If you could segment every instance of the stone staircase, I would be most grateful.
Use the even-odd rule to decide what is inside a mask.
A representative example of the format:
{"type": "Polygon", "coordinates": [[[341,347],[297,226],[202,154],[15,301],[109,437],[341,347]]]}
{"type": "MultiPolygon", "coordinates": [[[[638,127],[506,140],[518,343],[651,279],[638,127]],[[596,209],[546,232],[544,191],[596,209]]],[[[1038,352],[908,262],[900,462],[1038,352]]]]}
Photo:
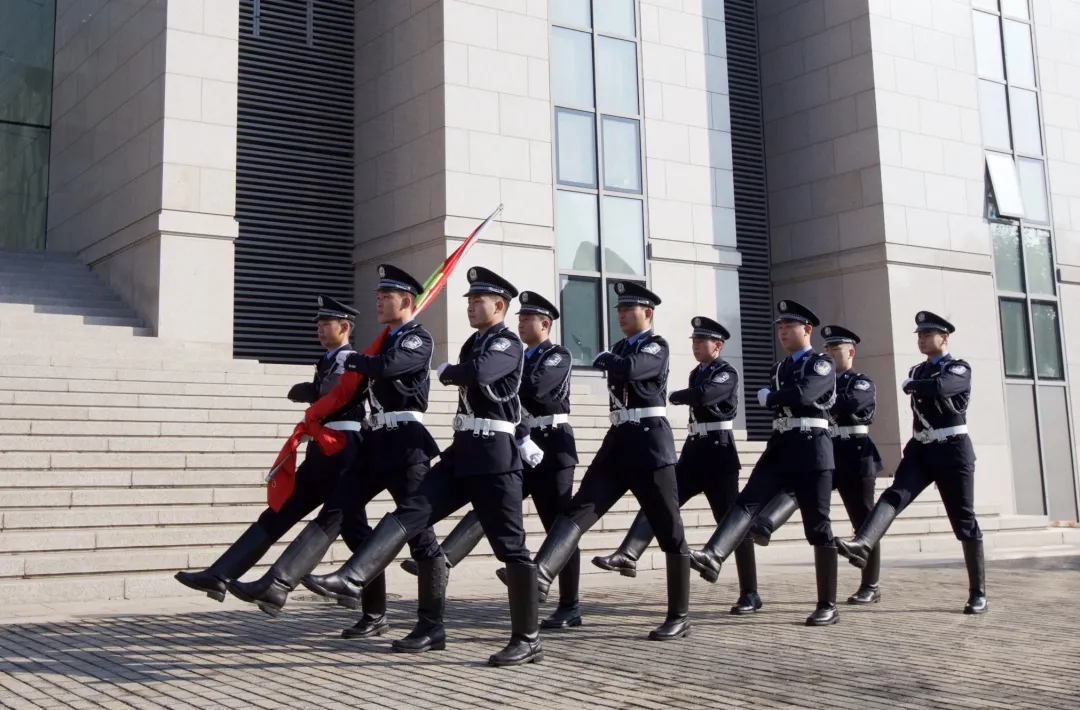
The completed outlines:
{"type": "MultiPolygon", "coordinates": [[[[284,398],[289,386],[310,377],[311,368],[235,360],[221,348],[155,339],[91,272],[70,258],[48,254],[0,252],[0,604],[168,596],[190,593],[170,578],[176,569],[206,567],[263,510],[265,498],[263,475],[304,409],[284,398]]],[[[937,496],[930,490],[897,521],[887,539],[889,555],[959,550],[937,496]]],[[[986,506],[978,510],[990,549],[1054,547],[1073,541],[1070,530],[1050,528],[1044,517],[1006,515],[986,506]]],[[[597,449],[607,425],[607,401],[593,378],[574,378],[574,423],[583,459],[579,477],[597,449]]],[[[617,547],[638,506],[628,495],[582,541],[587,557],[617,547]]],[[[807,561],[809,557],[797,515],[759,555],[763,561],[807,561]]],[[[698,496],[683,509],[690,542],[700,546],[715,527],[705,499],[698,496]]],[[[455,393],[436,385],[428,421],[436,438],[446,445],[455,393]]],[[[485,541],[455,576],[491,575],[496,563],[485,541]]],[[[543,531],[530,503],[526,503],[530,549],[538,549],[543,531]]],[[[259,575],[300,529],[298,525],[249,575],[259,575]]],[[[851,533],[838,497],[832,509],[838,535],[851,533]]],[[[385,494],[368,508],[373,522],[394,506],[385,494]]],[[[747,475],[762,445],[744,442],[741,447],[747,475]]],[[[323,566],[347,559],[348,550],[339,541],[332,549],[323,566]]],[[[391,588],[414,584],[395,566],[390,570],[391,588]]],[[[643,569],[663,566],[662,554],[651,552],[640,562],[643,569]]],[[[465,510],[436,527],[443,536],[465,510]]]]}

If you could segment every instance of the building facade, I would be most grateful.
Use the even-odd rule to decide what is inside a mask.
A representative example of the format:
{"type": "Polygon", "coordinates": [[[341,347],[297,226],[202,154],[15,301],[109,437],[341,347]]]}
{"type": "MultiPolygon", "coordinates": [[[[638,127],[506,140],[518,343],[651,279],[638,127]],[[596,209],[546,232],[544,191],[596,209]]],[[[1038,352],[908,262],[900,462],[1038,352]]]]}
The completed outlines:
{"type": "MultiPolygon", "coordinates": [[[[878,381],[877,440],[891,469],[910,431],[911,414],[897,387],[920,357],[912,330],[917,309],[939,312],[958,326],[952,349],[972,364],[975,387],[970,421],[979,459],[978,500],[1011,512],[1078,520],[1074,381],[1080,370],[1080,210],[1080,2],[1073,0],[71,0],[11,0],[0,25],[0,247],[72,252],[96,271],[162,338],[229,345],[237,357],[289,363],[311,360],[310,303],[317,292],[364,304],[371,296],[377,263],[390,260],[420,276],[430,273],[496,205],[505,210],[469,256],[524,288],[558,296],[564,314],[557,337],[583,365],[618,338],[610,304],[615,279],[641,280],[664,298],[656,323],[673,345],[673,378],[693,366],[686,332],[694,314],[716,316],[734,335],[723,352],[744,374],[747,410],[740,424],[750,438],[767,436],[768,420],[752,401],[774,358],[772,311],[776,298],[794,298],[862,335],[858,365],[878,381]]],[[[467,336],[459,273],[425,317],[443,357],[467,336]]],[[[582,367],[577,383],[600,392],[603,380],[582,367]]],[[[362,323],[357,340],[367,342],[377,326],[362,323]]]]}

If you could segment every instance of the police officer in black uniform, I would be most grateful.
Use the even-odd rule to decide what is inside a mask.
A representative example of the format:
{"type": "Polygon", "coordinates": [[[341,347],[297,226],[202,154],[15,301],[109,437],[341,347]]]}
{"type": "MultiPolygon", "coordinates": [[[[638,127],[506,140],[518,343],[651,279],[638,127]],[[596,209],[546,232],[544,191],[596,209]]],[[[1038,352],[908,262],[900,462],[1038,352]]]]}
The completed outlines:
{"type": "MultiPolygon", "coordinates": [[[[739,373],[719,355],[730,336],[729,331],[715,320],[701,316],[692,319],[693,353],[699,364],[689,374],[689,388],[670,393],[669,403],[690,406],[689,433],[676,466],[676,476],[680,507],[698,494],[705,493],[718,524],[737,498],[740,463],[733,435],[733,426],[739,403],[739,373]]],[[[611,555],[594,557],[593,564],[605,570],[620,572],[623,576],[636,577],[636,563],[652,540],[652,529],[645,514],[639,511],[619,549],[611,555]]],[[[762,605],[757,589],[756,563],[753,545],[748,538],[735,549],[741,596],[730,611],[734,614],[755,613],[762,605]]]]}
{"type": "MultiPolygon", "coordinates": [[[[454,421],[454,439],[415,493],[377,525],[371,536],[336,573],[304,577],[303,584],[314,593],[337,599],[359,599],[363,589],[382,572],[411,537],[469,503],[475,509],[496,557],[507,565],[512,632],[508,646],[488,659],[490,665],[513,665],[543,660],[538,630],[538,575],[526,547],[522,508],[522,459],[513,436],[521,414],[517,395],[524,361],[522,341],[503,323],[510,302],[518,293],[512,284],[491,271],[476,266],[468,271],[469,324],[478,330],[462,346],[457,366],[446,362],[437,369],[442,383],[459,387],[459,406],[454,421]]],[[[412,550],[419,565],[418,624],[406,638],[393,643],[395,651],[420,652],[446,648],[443,621],[447,567],[437,542],[425,550],[412,550]]]]}
{"type": "Polygon", "coordinates": [[[716,582],[723,561],[745,538],[755,514],[785,488],[793,490],[801,511],[806,539],[814,546],[818,596],[817,608],[805,623],[814,626],[833,624],[837,621],[836,594],[837,558],[830,523],[830,505],[834,459],[827,414],[835,399],[836,379],[834,364],[827,355],[813,351],[810,340],[813,328],[819,326],[819,318],[809,309],[793,300],[778,302],[778,338],[789,356],[774,366],[771,375],[772,387],[758,390],[758,402],[774,412],[773,433],[742,492],[703,550],[692,552],[692,565],[707,581],[716,582]]]}
{"type": "MultiPolygon", "coordinates": [[[[517,433],[519,449],[527,446],[526,439],[537,445],[542,457],[537,463],[526,461],[523,492],[526,497],[531,495],[546,532],[550,529],[557,515],[565,511],[573,495],[574,472],[578,461],[574,433],[569,421],[570,403],[570,384],[572,357],[567,349],[548,340],[552,323],[559,318],[559,311],[552,303],[535,292],[523,291],[520,295],[518,332],[526,346],[524,372],[519,395],[522,406],[522,421],[517,433]]],[[[559,605],[552,615],[540,622],[541,628],[560,629],[581,626],[579,595],[580,551],[576,551],[559,574],[559,605]]],[[[447,537],[442,546],[449,566],[457,565],[475,547],[483,533],[479,520],[474,513],[463,518],[447,537]]],[[[416,563],[407,560],[401,567],[415,574],[416,563]]],[[[505,581],[505,569],[496,573],[505,581]]]]}
{"type": "MultiPolygon", "coordinates": [[[[238,598],[258,605],[261,610],[276,617],[303,576],[314,570],[340,531],[350,550],[356,550],[371,533],[365,507],[377,495],[387,489],[398,503],[416,491],[428,470],[430,460],[439,454],[437,444],[423,425],[423,414],[428,408],[429,374],[433,343],[430,335],[413,317],[416,301],[424,288],[414,277],[390,264],[378,266],[377,303],[377,322],[391,328],[377,355],[350,352],[343,368],[363,374],[370,412],[361,451],[319,513],[261,579],[250,583],[232,581],[228,589],[238,598]]],[[[385,577],[380,575],[364,588],[359,604],[363,615],[356,625],[342,632],[345,638],[376,636],[387,632],[385,577]]],[[[437,544],[432,528],[426,528],[410,541],[411,549],[427,548],[437,544]]],[[[356,600],[345,599],[342,605],[356,609],[356,600]]]]}
{"type": "Polygon", "coordinates": [[[544,599],[552,581],[576,552],[581,535],[591,527],[629,490],[633,492],[652,526],[662,550],[667,554],[668,615],[664,623],[648,635],[653,640],[679,639],[689,634],[689,559],[679,507],[679,496],[676,481],[674,440],[666,414],[666,388],[669,369],[669,344],[651,330],[652,313],[661,301],[657,295],[634,282],[616,282],[618,324],[627,337],[615,344],[611,352],[601,352],[592,365],[606,372],[611,404],[610,427],[566,512],[555,521],[536,557],[541,595],[544,599]]]}
{"type": "Polygon", "coordinates": [[[971,394],[971,369],[968,363],[949,354],[949,337],[956,328],[945,319],[929,311],[920,311],[916,316],[918,347],[927,360],[911,368],[901,387],[909,397],[913,416],[913,437],[905,447],[891,487],[883,493],[868,518],[851,541],[837,540],[840,553],[858,568],[866,567],[878,543],[897,515],[931,483],[936,484],[954,532],[962,544],[969,580],[969,599],[964,609],[965,614],[982,614],[988,609],[985,585],[985,566],[981,531],[974,513],[974,472],[976,456],[968,433],[966,414],[971,394]]]}
{"type": "MultiPolygon", "coordinates": [[[[849,329],[836,325],[827,325],[822,330],[826,352],[834,361],[837,373],[837,397],[829,414],[836,467],[833,478],[833,488],[839,492],[855,531],[863,524],[874,504],[876,477],[883,467],[881,457],[869,433],[876,409],[876,386],[871,377],[854,369],[855,346],[861,342],[859,336],[849,329]]],[[[797,503],[788,492],[777,495],[762,511],[752,524],[751,535],[758,544],[767,545],[772,533],[787,521],[797,509],[797,503]]],[[[879,543],[872,549],[858,590],[847,600],[849,604],[870,604],[880,601],[879,579],[880,575],[881,547],[879,543]]]]}
{"type": "MultiPolygon", "coordinates": [[[[325,426],[346,433],[347,444],[344,450],[332,456],[325,455],[315,442],[309,442],[304,460],[296,471],[294,492],[277,513],[268,507],[259,518],[225,553],[206,570],[195,572],[179,571],[174,577],[183,584],[222,602],[229,583],[236,580],[252,567],[289,529],[322,504],[331,495],[345,471],[351,466],[361,447],[361,424],[365,413],[362,390],[346,406],[326,419],[325,426]]],[[[355,323],[357,311],[327,296],[319,296],[317,317],[319,342],[328,350],[315,366],[316,372],[312,382],[299,383],[290,389],[287,397],[294,402],[313,403],[333,389],[344,370],[346,360],[354,351],[349,342],[355,323]]],[[[297,539],[311,540],[310,524],[297,539]]],[[[339,533],[335,530],[332,539],[339,533]]]]}

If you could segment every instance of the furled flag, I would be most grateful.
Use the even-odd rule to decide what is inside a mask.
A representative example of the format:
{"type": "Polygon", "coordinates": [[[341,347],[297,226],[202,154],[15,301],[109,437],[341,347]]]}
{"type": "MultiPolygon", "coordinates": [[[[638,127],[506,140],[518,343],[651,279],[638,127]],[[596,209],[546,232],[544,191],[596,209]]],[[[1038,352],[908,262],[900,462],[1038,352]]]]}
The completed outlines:
{"type": "MultiPolygon", "coordinates": [[[[296,453],[305,436],[311,438],[327,456],[334,455],[346,447],[346,433],[322,427],[321,420],[345,406],[352,398],[363,381],[364,376],[355,372],[346,371],[341,376],[335,388],[308,408],[305,415],[283,447],[266,478],[268,507],[278,512],[291,495],[295,486],[296,453]]],[[[502,212],[504,206],[500,206],[483,221],[425,282],[423,292],[417,304],[415,312],[418,316],[441,292],[458,263],[477,241],[481,232],[502,212]]],[[[370,355],[377,354],[389,333],[387,326],[364,352],[370,355]]]]}

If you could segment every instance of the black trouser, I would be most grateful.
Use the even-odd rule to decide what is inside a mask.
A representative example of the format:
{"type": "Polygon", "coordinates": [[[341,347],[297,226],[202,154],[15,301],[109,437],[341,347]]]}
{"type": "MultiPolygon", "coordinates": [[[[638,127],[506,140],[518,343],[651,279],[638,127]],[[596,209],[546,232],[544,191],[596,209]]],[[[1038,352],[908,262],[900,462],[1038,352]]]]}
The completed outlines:
{"type": "Polygon", "coordinates": [[[523,474],[523,497],[532,497],[536,510],[546,532],[558,515],[567,512],[573,496],[573,486],[575,466],[570,466],[553,470],[545,470],[542,463],[540,468],[525,468],[523,474]]]}
{"type": "Polygon", "coordinates": [[[722,471],[708,470],[701,462],[687,459],[683,456],[675,466],[678,500],[680,508],[695,496],[704,493],[709,503],[715,521],[719,524],[736,500],[739,493],[738,485],[739,481],[738,471],[722,471]]]}
{"type": "MultiPolygon", "coordinates": [[[[408,536],[415,535],[444,519],[470,502],[497,559],[506,564],[530,564],[532,560],[526,545],[522,510],[523,490],[523,476],[521,471],[494,474],[456,476],[454,460],[445,458],[432,467],[415,493],[404,500],[393,514],[408,536]]],[[[441,555],[441,549],[433,534],[431,544],[415,546],[412,551],[414,559],[419,560],[441,555]]]]}
{"type": "Polygon", "coordinates": [[[965,456],[963,451],[956,451],[962,444],[970,451],[970,442],[949,442],[923,444],[912,442],[905,449],[903,458],[895,474],[893,485],[880,496],[889,502],[900,512],[928,486],[935,482],[955,535],[961,541],[982,539],[982,535],[975,516],[974,507],[974,469],[973,456],[965,456]]]}
{"type": "MultiPolygon", "coordinates": [[[[258,523],[270,538],[277,540],[310,513],[333,497],[347,471],[351,468],[360,448],[360,434],[348,431],[346,449],[332,456],[325,455],[314,441],[308,443],[304,462],[297,468],[293,492],[278,512],[268,508],[259,516],[258,523]]],[[[339,530],[334,530],[332,538],[337,536],[339,530]]]]}
{"type": "MultiPolygon", "coordinates": [[[[863,475],[858,472],[852,473],[843,473],[836,470],[833,477],[833,489],[838,491],[854,530],[856,534],[868,516],[875,503],[876,483],[876,477],[863,475]]],[[[761,530],[771,535],[775,532],[774,521],[767,516],[763,516],[754,520],[753,530],[761,530]]],[[[782,495],[793,496],[792,491],[786,489],[782,495]]]]}
{"type": "Polygon", "coordinates": [[[745,509],[751,520],[756,516],[761,507],[786,490],[794,495],[801,511],[805,535],[809,543],[816,546],[830,546],[833,539],[830,520],[831,494],[833,481],[833,470],[793,472],[779,471],[771,466],[758,464],[754,469],[746,485],[735,501],[735,505],[745,509]]]}
{"type": "Polygon", "coordinates": [[[653,529],[658,544],[664,552],[674,554],[688,554],[680,511],[680,495],[676,480],[676,467],[672,465],[654,469],[636,469],[632,468],[616,470],[608,465],[598,466],[594,464],[589,467],[584,476],[579,489],[570,502],[565,515],[572,520],[583,533],[589,529],[628,491],[632,492],[653,529]]]}
{"type": "MultiPolygon", "coordinates": [[[[366,512],[366,505],[384,490],[389,491],[395,503],[399,506],[417,491],[430,469],[430,462],[422,462],[397,471],[372,472],[362,461],[359,466],[345,474],[314,522],[321,527],[332,540],[339,532],[351,551],[357,550],[367,539],[372,531],[366,512]]],[[[414,559],[418,559],[417,550],[439,546],[433,530],[429,526],[421,530],[408,541],[414,559]]]]}

